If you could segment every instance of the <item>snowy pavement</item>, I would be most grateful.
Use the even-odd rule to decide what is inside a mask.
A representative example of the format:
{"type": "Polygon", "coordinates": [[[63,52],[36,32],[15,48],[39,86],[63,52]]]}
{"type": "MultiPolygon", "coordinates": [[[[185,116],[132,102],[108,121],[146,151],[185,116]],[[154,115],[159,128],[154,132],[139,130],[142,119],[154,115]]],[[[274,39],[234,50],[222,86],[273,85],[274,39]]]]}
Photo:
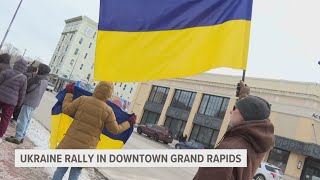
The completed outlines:
{"type": "MultiPolygon", "coordinates": [[[[0,179],[17,180],[44,180],[51,179],[56,168],[16,168],[14,165],[14,149],[49,149],[49,142],[50,134],[48,130],[41,124],[37,120],[32,119],[29,128],[27,132],[27,137],[23,144],[18,145],[7,142],[4,140],[2,144],[0,144],[0,179]]],[[[82,180],[108,180],[96,169],[90,168],[83,169],[79,179],[82,180]]],[[[13,123],[10,123],[5,138],[15,134],[15,128],[13,123]]],[[[63,180],[67,180],[69,175],[69,170],[64,177],[63,180]]]]}

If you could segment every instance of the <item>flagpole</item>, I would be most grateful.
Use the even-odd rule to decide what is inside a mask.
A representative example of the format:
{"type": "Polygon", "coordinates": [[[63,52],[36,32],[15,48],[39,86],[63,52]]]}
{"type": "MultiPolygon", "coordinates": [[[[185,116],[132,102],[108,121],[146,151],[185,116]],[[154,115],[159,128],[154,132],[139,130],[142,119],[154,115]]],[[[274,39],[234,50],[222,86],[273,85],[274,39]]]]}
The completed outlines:
{"type": "Polygon", "coordinates": [[[242,80],[244,83],[245,80],[246,70],[243,70],[242,80]]]}
{"type": "Polygon", "coordinates": [[[4,37],[3,38],[3,39],[0,45],[0,49],[1,49],[8,34],[15,18],[18,11],[19,10],[23,0],[21,0],[18,6],[12,19],[6,32],[4,37]]]}

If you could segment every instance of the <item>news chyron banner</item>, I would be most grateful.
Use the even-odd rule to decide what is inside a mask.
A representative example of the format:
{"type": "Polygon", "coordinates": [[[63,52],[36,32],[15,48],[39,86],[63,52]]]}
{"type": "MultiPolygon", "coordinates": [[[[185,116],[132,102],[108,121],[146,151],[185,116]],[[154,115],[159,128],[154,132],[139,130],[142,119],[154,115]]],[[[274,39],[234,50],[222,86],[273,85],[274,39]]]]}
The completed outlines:
{"type": "Polygon", "coordinates": [[[15,149],[15,166],[18,167],[247,167],[247,150],[236,149],[228,150],[219,149],[189,150],[176,150],[164,149],[158,150],[150,149],[146,150],[138,149],[122,149],[121,151],[117,150],[37,150],[33,149],[31,150],[15,149]]]}

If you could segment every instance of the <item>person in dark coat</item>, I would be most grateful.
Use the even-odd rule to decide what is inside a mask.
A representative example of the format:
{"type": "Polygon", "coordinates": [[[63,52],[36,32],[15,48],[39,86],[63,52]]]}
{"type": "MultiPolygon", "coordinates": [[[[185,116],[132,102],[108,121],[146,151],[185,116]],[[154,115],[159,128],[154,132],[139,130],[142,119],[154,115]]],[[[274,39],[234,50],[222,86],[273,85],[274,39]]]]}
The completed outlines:
{"type": "Polygon", "coordinates": [[[20,114],[19,115],[17,121],[16,132],[15,136],[11,136],[10,138],[6,138],[6,141],[11,142],[17,144],[23,143],[23,140],[26,134],[29,124],[31,120],[33,111],[38,107],[45,91],[48,85],[48,77],[50,70],[49,66],[48,66],[44,64],[40,64],[38,70],[38,74],[35,76],[28,79],[26,94],[25,98],[24,99],[20,114]]]}
{"type": "MultiPolygon", "coordinates": [[[[233,109],[230,113],[230,128],[217,146],[216,149],[247,149],[247,167],[228,167],[224,168],[206,167],[200,167],[193,180],[252,180],[266,153],[272,149],[275,144],[274,127],[269,119],[270,113],[270,106],[268,102],[260,97],[245,95],[243,98],[237,101],[233,109]]],[[[243,88],[249,88],[243,85],[243,82],[239,82],[241,83],[240,87],[243,88]]]]}
{"type": "MultiPolygon", "coordinates": [[[[28,66],[27,68],[27,72],[25,74],[27,78],[28,79],[29,79],[35,76],[36,74],[37,76],[38,68],[33,66],[28,66]]],[[[17,121],[17,119],[21,110],[21,107],[16,107],[14,111],[12,120],[17,121]]]]}
{"type": "Polygon", "coordinates": [[[0,109],[2,110],[0,126],[0,143],[2,142],[2,138],[6,131],[11,117],[16,106],[21,106],[24,98],[25,96],[27,85],[27,78],[23,73],[27,72],[26,71],[27,65],[27,61],[26,61],[22,59],[20,60],[19,60],[14,64],[13,69],[8,69],[4,71],[0,74],[0,109]]]}
{"type": "Polygon", "coordinates": [[[8,69],[12,68],[10,66],[10,62],[11,56],[9,54],[5,53],[3,54],[1,54],[0,57],[0,73],[5,70],[8,69]]]}

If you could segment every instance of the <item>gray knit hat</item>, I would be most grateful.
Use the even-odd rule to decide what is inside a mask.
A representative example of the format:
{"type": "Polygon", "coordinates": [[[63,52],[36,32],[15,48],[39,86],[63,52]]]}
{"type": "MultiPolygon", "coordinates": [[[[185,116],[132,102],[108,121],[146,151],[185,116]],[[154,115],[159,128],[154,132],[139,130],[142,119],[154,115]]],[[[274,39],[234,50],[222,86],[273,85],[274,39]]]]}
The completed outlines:
{"type": "Polygon", "coordinates": [[[270,117],[270,105],[265,99],[255,96],[248,96],[236,102],[236,106],[239,110],[242,116],[246,121],[255,120],[264,120],[270,117]]]}

